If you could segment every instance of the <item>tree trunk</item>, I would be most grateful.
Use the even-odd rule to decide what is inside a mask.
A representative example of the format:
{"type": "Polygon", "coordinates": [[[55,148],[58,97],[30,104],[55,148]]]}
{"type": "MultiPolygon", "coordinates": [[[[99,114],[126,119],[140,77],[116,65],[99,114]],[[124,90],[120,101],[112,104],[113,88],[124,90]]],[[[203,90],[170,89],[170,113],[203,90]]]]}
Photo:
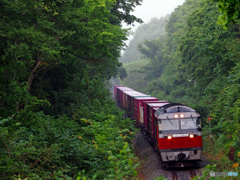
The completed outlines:
{"type": "Polygon", "coordinates": [[[30,93],[33,79],[34,77],[34,73],[39,66],[43,59],[44,58],[38,59],[40,58],[37,58],[37,62],[35,68],[32,70],[30,75],[28,79],[28,85],[29,89],[28,87],[28,93],[30,93]]]}

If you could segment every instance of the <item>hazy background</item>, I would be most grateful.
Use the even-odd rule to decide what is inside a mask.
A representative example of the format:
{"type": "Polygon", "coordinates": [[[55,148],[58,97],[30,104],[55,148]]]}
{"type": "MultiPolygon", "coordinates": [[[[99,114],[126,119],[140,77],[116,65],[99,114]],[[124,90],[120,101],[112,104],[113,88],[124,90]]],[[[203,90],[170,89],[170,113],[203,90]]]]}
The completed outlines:
{"type": "MultiPolygon", "coordinates": [[[[148,23],[151,19],[152,18],[156,17],[158,18],[168,15],[166,14],[171,14],[178,5],[182,5],[185,1],[186,0],[143,0],[142,5],[136,7],[134,12],[132,12],[132,14],[139,18],[140,18],[145,22],[143,23],[148,23]]],[[[133,34],[137,28],[140,24],[139,23],[135,23],[135,26],[127,26],[124,22],[123,24],[123,28],[132,28],[133,34]]],[[[126,43],[128,45],[130,41],[133,37],[133,35],[131,35],[126,43]]]]}

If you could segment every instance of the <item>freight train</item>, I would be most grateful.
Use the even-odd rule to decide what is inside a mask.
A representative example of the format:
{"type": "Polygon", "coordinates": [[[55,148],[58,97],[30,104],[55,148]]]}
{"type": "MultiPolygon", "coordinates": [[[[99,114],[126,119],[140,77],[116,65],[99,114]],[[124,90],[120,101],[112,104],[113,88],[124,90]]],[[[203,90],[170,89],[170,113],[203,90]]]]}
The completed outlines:
{"type": "Polygon", "coordinates": [[[130,88],[118,85],[114,87],[114,95],[119,106],[125,110],[128,117],[136,120],[136,124],[147,137],[153,145],[156,150],[160,155],[162,162],[163,166],[168,167],[183,167],[197,165],[201,162],[202,158],[202,145],[201,122],[201,118],[200,114],[193,109],[189,107],[182,104],[176,103],[170,103],[167,101],[161,101],[158,99],[134,90],[130,88]]]}

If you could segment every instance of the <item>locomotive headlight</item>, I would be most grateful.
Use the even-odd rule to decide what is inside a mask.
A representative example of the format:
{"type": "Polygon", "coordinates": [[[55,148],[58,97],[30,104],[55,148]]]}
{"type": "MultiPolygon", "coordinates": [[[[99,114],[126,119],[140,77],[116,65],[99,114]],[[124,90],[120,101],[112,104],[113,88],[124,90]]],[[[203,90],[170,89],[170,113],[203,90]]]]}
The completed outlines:
{"type": "Polygon", "coordinates": [[[180,114],[180,117],[183,118],[184,118],[184,114],[180,114]]]}
{"type": "Polygon", "coordinates": [[[178,114],[176,114],[175,113],[174,118],[178,118],[178,114]]]}
{"type": "Polygon", "coordinates": [[[168,135],[170,136],[167,136],[167,139],[172,139],[172,136],[168,135]]]}
{"type": "Polygon", "coordinates": [[[192,134],[190,134],[189,137],[192,138],[195,136],[192,134]]]}

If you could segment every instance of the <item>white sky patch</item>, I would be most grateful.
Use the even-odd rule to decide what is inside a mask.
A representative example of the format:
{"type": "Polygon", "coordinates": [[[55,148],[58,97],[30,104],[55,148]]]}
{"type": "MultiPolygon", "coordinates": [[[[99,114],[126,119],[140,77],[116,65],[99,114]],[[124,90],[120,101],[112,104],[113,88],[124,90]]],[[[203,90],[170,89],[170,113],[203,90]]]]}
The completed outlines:
{"type": "MultiPolygon", "coordinates": [[[[174,10],[176,8],[180,5],[181,5],[186,1],[184,0],[143,0],[142,5],[136,7],[134,12],[131,13],[131,14],[136,16],[136,17],[140,18],[145,22],[143,23],[148,23],[151,19],[155,17],[159,18],[168,15],[166,14],[171,14],[174,10]]],[[[138,23],[133,23],[135,24],[134,28],[133,26],[127,26],[124,22],[123,24],[123,28],[132,28],[133,33],[134,32],[140,24],[138,23]]],[[[129,38],[129,40],[125,42],[128,45],[130,41],[133,37],[133,35],[132,34],[129,38]]]]}

